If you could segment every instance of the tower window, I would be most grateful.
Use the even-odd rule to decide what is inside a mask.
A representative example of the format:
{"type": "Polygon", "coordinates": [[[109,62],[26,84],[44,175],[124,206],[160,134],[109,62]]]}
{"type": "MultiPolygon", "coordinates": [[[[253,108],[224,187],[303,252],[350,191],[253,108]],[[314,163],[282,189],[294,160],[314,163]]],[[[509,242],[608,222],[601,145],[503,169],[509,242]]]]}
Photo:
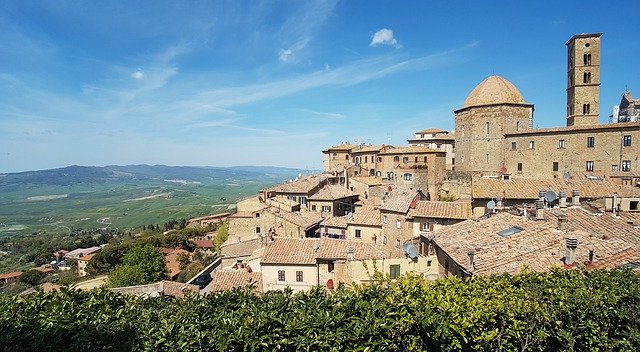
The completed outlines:
{"type": "Polygon", "coordinates": [[[519,131],[520,129],[520,121],[517,121],[516,124],[516,131],[519,131]]]}
{"type": "Polygon", "coordinates": [[[588,104],[583,104],[583,115],[587,115],[590,114],[590,104],[586,103],[588,104]]]}
{"type": "Polygon", "coordinates": [[[631,135],[626,135],[624,136],[623,137],[623,146],[626,147],[632,146],[631,145],[631,140],[632,142],[631,135]]]}
{"type": "Polygon", "coordinates": [[[584,72],[583,77],[583,83],[591,83],[591,73],[589,72],[584,72]]]}
{"type": "Polygon", "coordinates": [[[584,53],[583,60],[584,66],[590,66],[591,64],[591,55],[590,53],[586,53],[585,55],[584,53]]]}
{"type": "Polygon", "coordinates": [[[488,164],[489,160],[489,154],[486,154],[486,161],[488,164]]]}
{"type": "Polygon", "coordinates": [[[593,148],[595,145],[595,137],[587,137],[587,147],[589,148],[593,148]]]}
{"type": "Polygon", "coordinates": [[[517,148],[517,144],[516,142],[512,142],[511,145],[511,150],[516,150],[517,148]]]}
{"type": "Polygon", "coordinates": [[[490,123],[488,122],[486,122],[486,125],[485,130],[487,135],[490,134],[490,123]]]}

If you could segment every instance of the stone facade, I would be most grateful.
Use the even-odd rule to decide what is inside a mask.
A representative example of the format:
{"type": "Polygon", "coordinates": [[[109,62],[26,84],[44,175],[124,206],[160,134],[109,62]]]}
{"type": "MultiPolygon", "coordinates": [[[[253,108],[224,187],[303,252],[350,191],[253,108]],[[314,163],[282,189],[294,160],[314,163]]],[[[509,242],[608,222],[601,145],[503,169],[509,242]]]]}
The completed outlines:
{"type": "Polygon", "coordinates": [[[433,128],[427,129],[415,132],[415,137],[407,140],[410,146],[422,146],[437,150],[446,151],[446,170],[454,170],[455,166],[455,135],[447,131],[433,128]]]}

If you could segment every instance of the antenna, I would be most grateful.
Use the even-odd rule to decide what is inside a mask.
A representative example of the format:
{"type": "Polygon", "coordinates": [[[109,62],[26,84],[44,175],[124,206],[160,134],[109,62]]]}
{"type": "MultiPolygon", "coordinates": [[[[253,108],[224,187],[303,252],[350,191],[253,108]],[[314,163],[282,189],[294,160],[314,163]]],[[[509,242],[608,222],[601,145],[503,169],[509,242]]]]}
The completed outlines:
{"type": "Polygon", "coordinates": [[[408,256],[412,259],[416,259],[418,256],[417,250],[415,246],[413,244],[409,244],[406,249],[406,252],[408,256]]]}
{"type": "Polygon", "coordinates": [[[552,191],[548,191],[544,194],[544,198],[547,203],[550,203],[554,201],[558,198],[556,193],[552,191]]]}

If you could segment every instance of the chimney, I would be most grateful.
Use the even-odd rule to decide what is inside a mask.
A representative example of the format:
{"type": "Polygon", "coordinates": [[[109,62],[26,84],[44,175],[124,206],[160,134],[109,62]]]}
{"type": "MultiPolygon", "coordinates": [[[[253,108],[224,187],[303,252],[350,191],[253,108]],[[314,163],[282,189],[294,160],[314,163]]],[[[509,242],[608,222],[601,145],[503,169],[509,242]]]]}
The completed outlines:
{"type": "Polygon", "coordinates": [[[545,199],[545,195],[546,191],[542,190],[540,190],[539,193],[539,199],[540,201],[544,201],[545,199]]]}
{"type": "Polygon", "coordinates": [[[468,258],[468,265],[469,269],[474,269],[475,267],[475,252],[474,248],[469,248],[467,252],[468,258]]]}
{"type": "Polygon", "coordinates": [[[576,250],[578,242],[577,238],[573,237],[567,237],[566,240],[566,248],[565,265],[571,265],[575,263],[576,250]]]}
{"type": "Polygon", "coordinates": [[[353,247],[349,247],[347,250],[347,260],[352,261],[354,258],[354,249],[353,247]]]}
{"type": "Polygon", "coordinates": [[[616,213],[618,200],[618,196],[617,192],[614,192],[612,202],[612,212],[615,216],[616,213]]]}
{"type": "Polygon", "coordinates": [[[580,205],[580,191],[576,189],[575,188],[572,192],[573,199],[572,200],[572,204],[573,206],[577,206],[580,205]]]}
{"type": "Polygon", "coordinates": [[[502,209],[503,205],[503,199],[501,198],[496,198],[496,209],[502,209]]]}
{"type": "Polygon", "coordinates": [[[567,206],[567,195],[565,191],[560,191],[559,194],[559,204],[560,208],[566,208],[567,206]]]}
{"type": "Polygon", "coordinates": [[[566,214],[563,213],[558,216],[558,225],[557,229],[563,231],[567,229],[568,219],[566,214]]]}
{"type": "Polygon", "coordinates": [[[536,220],[544,220],[544,202],[543,200],[539,200],[535,202],[536,210],[536,220]]]}

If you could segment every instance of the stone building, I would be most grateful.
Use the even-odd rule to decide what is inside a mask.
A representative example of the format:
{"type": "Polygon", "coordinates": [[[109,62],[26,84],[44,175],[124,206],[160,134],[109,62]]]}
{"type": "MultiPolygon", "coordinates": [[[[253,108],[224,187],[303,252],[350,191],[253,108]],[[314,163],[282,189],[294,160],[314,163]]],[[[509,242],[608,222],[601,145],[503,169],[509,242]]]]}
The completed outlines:
{"type": "Polygon", "coordinates": [[[455,162],[455,134],[448,131],[435,128],[430,128],[414,132],[416,137],[407,140],[410,146],[416,146],[427,147],[436,150],[441,150],[446,152],[446,170],[454,170],[455,162]]]}
{"type": "Polygon", "coordinates": [[[382,174],[382,179],[403,186],[427,191],[430,196],[436,195],[444,179],[446,170],[446,152],[432,149],[427,147],[419,147],[402,147],[389,149],[379,154],[382,160],[382,165],[380,170],[382,174]]]}
{"type": "Polygon", "coordinates": [[[611,117],[612,117],[612,122],[636,122],[640,121],[640,99],[637,100],[633,98],[629,90],[626,90],[623,96],[619,105],[614,107],[614,112],[611,117]]]}
{"type": "Polygon", "coordinates": [[[344,143],[339,145],[331,147],[323,151],[324,157],[324,170],[329,171],[341,166],[346,168],[352,164],[352,159],[350,153],[351,150],[357,146],[348,143],[344,143]]]}
{"type": "Polygon", "coordinates": [[[350,150],[351,159],[353,163],[361,167],[360,176],[381,176],[380,168],[382,161],[378,154],[393,147],[389,145],[382,145],[374,146],[360,145],[350,150]]]}
{"type": "Polygon", "coordinates": [[[585,172],[600,176],[614,176],[622,179],[622,184],[635,184],[640,176],[640,162],[637,144],[640,140],[640,122],[630,122],[611,124],[598,124],[598,115],[600,75],[600,33],[575,35],[567,42],[568,52],[567,99],[567,127],[532,129],[533,105],[526,103],[517,88],[504,78],[493,76],[486,79],[471,92],[465,101],[462,108],[455,111],[456,145],[456,170],[506,179],[513,177],[528,178],[556,178],[585,172]]]}

